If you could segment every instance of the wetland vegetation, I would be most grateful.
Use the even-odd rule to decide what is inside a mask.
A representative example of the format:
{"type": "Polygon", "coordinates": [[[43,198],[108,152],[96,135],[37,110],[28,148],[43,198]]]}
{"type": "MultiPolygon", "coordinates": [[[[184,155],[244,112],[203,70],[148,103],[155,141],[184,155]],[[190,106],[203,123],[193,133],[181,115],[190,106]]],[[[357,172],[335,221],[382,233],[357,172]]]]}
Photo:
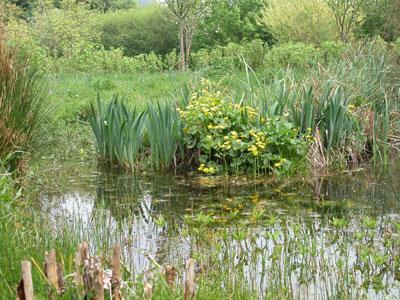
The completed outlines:
{"type": "Polygon", "coordinates": [[[64,267],[66,289],[57,296],[61,299],[80,299],[80,292],[73,282],[74,260],[78,244],[87,241],[92,252],[107,266],[112,245],[119,244],[122,251],[123,299],[149,299],[147,290],[151,287],[153,299],[184,299],[185,260],[193,257],[196,262],[196,299],[393,299],[400,298],[400,218],[398,153],[400,148],[400,1],[274,0],[203,1],[199,0],[133,1],[99,0],[71,1],[11,0],[0,4],[0,299],[14,298],[21,278],[21,260],[31,261],[36,299],[46,299],[49,285],[43,270],[45,252],[54,248],[64,267]],[[165,278],[163,265],[176,266],[177,275],[171,286],[165,278]]]}

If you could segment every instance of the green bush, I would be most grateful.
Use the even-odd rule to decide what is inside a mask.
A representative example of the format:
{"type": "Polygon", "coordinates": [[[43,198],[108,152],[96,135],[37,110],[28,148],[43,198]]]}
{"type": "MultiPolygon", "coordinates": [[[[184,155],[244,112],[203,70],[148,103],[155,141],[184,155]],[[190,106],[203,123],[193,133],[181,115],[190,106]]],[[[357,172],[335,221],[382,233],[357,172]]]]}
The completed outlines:
{"type": "Polygon", "coordinates": [[[240,44],[230,43],[224,47],[220,46],[217,46],[210,50],[206,49],[201,49],[191,54],[192,64],[193,68],[198,70],[212,66],[219,67],[221,66],[232,69],[236,69],[240,68],[243,69],[245,64],[249,65],[251,68],[255,69],[260,67],[264,64],[264,59],[267,49],[262,41],[258,39],[252,41],[240,44]]]}
{"type": "Polygon", "coordinates": [[[277,68],[284,68],[288,66],[299,68],[308,68],[312,66],[321,59],[322,55],[321,51],[312,44],[296,43],[286,43],[273,47],[271,50],[266,56],[266,65],[271,66],[277,68]]]}
{"type": "Polygon", "coordinates": [[[106,49],[119,48],[123,48],[126,56],[134,56],[153,51],[157,54],[166,55],[173,49],[177,47],[178,43],[177,25],[166,15],[166,11],[164,7],[159,5],[150,5],[143,7],[139,7],[125,11],[117,11],[98,16],[98,20],[101,31],[101,43],[106,49]]]}
{"type": "Polygon", "coordinates": [[[191,54],[192,68],[199,70],[209,67],[211,65],[210,56],[208,49],[200,49],[200,50],[191,54]]]}
{"type": "Polygon", "coordinates": [[[73,56],[78,51],[83,51],[85,48],[98,43],[100,39],[100,32],[96,23],[94,11],[89,10],[87,6],[83,3],[77,4],[71,1],[61,1],[61,8],[45,7],[39,6],[34,12],[33,18],[29,21],[30,33],[43,49],[45,49],[48,56],[56,58],[73,56]]]}
{"type": "Polygon", "coordinates": [[[328,41],[326,41],[321,44],[320,48],[323,53],[323,55],[325,62],[329,62],[338,58],[343,54],[346,48],[346,44],[342,42],[328,41]]]}
{"type": "Polygon", "coordinates": [[[28,24],[22,21],[19,22],[13,21],[7,24],[6,29],[7,43],[12,47],[18,49],[19,53],[23,55],[29,56],[30,65],[39,69],[44,72],[49,72],[53,67],[53,60],[49,57],[47,52],[45,48],[41,45],[39,41],[35,39],[31,32],[31,29],[28,24]]]}
{"type": "Polygon", "coordinates": [[[171,70],[177,70],[179,67],[179,58],[176,49],[175,49],[170,52],[171,53],[166,54],[165,59],[165,65],[166,69],[171,70]]]}
{"type": "Polygon", "coordinates": [[[243,57],[245,61],[248,65],[254,69],[258,68],[263,66],[265,56],[268,50],[268,46],[267,48],[266,45],[263,41],[259,39],[256,39],[249,42],[245,43],[242,44],[243,48],[243,57]]]}
{"type": "Polygon", "coordinates": [[[338,36],[338,32],[335,21],[335,15],[327,4],[325,0],[270,0],[266,1],[260,17],[260,23],[264,25],[267,30],[271,31],[275,38],[282,42],[294,42],[311,43],[318,45],[325,41],[337,40],[338,36]]]}
{"type": "Polygon", "coordinates": [[[285,172],[289,170],[293,161],[300,161],[306,154],[306,143],[297,137],[298,131],[289,123],[279,116],[265,120],[251,107],[233,103],[225,100],[220,93],[212,94],[204,90],[200,95],[194,97],[185,109],[180,110],[183,127],[185,146],[198,155],[199,170],[207,174],[223,173],[264,172],[285,172]]]}

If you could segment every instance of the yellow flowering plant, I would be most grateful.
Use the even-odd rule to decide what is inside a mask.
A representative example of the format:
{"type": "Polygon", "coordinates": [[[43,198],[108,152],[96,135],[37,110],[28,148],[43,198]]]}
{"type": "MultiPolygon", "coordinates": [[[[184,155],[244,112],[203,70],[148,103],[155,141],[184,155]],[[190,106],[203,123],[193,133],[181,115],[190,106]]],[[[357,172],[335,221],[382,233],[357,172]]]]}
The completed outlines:
{"type": "Polygon", "coordinates": [[[200,93],[194,94],[186,108],[179,110],[183,126],[184,142],[187,148],[199,154],[197,158],[198,171],[208,175],[223,173],[234,174],[252,172],[260,173],[277,172],[281,173],[289,170],[293,161],[302,159],[306,156],[307,148],[307,142],[303,137],[299,137],[297,130],[293,130],[293,125],[281,118],[263,119],[254,108],[226,100],[221,93],[211,93],[205,90],[200,93]]]}

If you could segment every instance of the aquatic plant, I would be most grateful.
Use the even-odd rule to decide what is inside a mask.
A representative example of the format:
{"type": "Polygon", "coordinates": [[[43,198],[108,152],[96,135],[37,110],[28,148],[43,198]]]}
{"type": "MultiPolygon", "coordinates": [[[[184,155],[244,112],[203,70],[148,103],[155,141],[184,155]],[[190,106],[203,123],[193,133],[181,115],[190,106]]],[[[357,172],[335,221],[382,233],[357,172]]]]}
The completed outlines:
{"type": "Polygon", "coordinates": [[[138,113],[136,110],[132,111],[128,110],[124,104],[115,96],[111,102],[106,107],[101,101],[98,95],[96,108],[92,102],[91,107],[92,111],[89,117],[89,122],[92,128],[95,138],[97,151],[100,157],[109,163],[118,165],[127,169],[132,169],[135,165],[137,156],[142,143],[144,122],[144,112],[138,113]]]}
{"type": "Polygon", "coordinates": [[[157,104],[148,104],[146,114],[147,117],[146,128],[147,137],[150,143],[151,158],[153,166],[158,170],[164,170],[170,168],[173,163],[176,169],[178,159],[177,154],[178,147],[182,140],[181,129],[181,124],[180,117],[174,105],[170,103],[166,103],[162,104],[158,102],[157,104]]]}
{"type": "Polygon", "coordinates": [[[293,161],[299,162],[305,154],[307,146],[305,142],[292,125],[283,118],[277,117],[264,119],[253,107],[231,102],[225,99],[221,93],[211,93],[205,90],[198,95],[194,95],[187,108],[179,110],[182,119],[185,145],[198,155],[199,171],[208,174],[212,174],[224,172],[229,173],[258,172],[283,172],[288,171],[293,161]]]}

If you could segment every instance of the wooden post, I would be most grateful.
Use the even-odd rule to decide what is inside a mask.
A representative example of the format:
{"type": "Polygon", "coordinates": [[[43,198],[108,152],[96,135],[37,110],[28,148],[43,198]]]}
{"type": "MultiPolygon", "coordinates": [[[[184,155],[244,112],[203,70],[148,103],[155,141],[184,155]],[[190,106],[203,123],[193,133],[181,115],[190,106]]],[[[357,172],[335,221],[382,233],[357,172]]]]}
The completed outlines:
{"type": "Polygon", "coordinates": [[[61,263],[57,263],[57,269],[58,287],[58,291],[61,295],[62,294],[65,292],[65,286],[63,270],[64,266],[63,260],[61,263]]]}
{"type": "Polygon", "coordinates": [[[89,247],[87,242],[83,242],[80,246],[79,249],[82,261],[87,260],[90,258],[89,251],[89,247]]]}
{"type": "Polygon", "coordinates": [[[168,285],[172,287],[174,284],[176,277],[177,271],[175,267],[171,265],[166,265],[164,269],[165,269],[165,273],[166,281],[168,284],[168,285]]]}
{"type": "Polygon", "coordinates": [[[117,300],[121,300],[121,263],[120,259],[121,255],[121,249],[119,245],[115,245],[113,248],[112,259],[112,277],[111,281],[112,289],[112,293],[113,299],[117,300]]]}
{"type": "Polygon", "coordinates": [[[54,290],[57,294],[59,288],[58,285],[58,279],[57,268],[56,255],[55,250],[49,250],[51,251],[45,253],[45,272],[49,285],[49,289],[48,293],[49,299],[55,299],[54,290]]]}
{"type": "MultiPolygon", "coordinates": [[[[81,248],[82,250],[82,245],[80,244],[76,253],[74,260],[75,268],[74,279],[76,287],[79,290],[77,291],[81,291],[83,287],[83,280],[81,272],[81,267],[83,264],[82,253],[81,248]]],[[[80,293],[78,294],[81,296],[82,296],[80,293]]]]}
{"type": "Polygon", "coordinates": [[[153,287],[151,283],[150,285],[150,283],[146,281],[144,284],[144,295],[146,300],[151,300],[152,298],[152,289],[153,287]]]}
{"type": "Polygon", "coordinates": [[[31,271],[31,265],[30,261],[24,261],[21,263],[22,275],[22,279],[17,289],[17,297],[15,297],[19,300],[34,300],[34,294],[32,278],[31,271]]]}
{"type": "Polygon", "coordinates": [[[84,271],[83,280],[85,288],[85,293],[91,292],[95,293],[91,300],[104,300],[103,272],[102,266],[99,257],[92,257],[84,261],[84,271]]]}
{"type": "Polygon", "coordinates": [[[186,276],[184,294],[184,300],[194,299],[195,290],[194,286],[195,274],[195,269],[194,271],[195,265],[195,261],[193,258],[189,258],[186,262],[186,276]]]}

